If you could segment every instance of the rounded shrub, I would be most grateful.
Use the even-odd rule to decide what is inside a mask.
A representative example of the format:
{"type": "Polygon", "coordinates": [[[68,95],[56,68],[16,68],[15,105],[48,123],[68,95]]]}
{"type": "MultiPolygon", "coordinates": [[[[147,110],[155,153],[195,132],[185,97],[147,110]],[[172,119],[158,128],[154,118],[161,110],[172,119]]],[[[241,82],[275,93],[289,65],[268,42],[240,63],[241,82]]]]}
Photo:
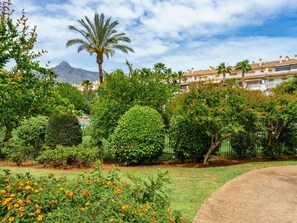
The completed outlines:
{"type": "Polygon", "coordinates": [[[210,138],[203,129],[203,126],[199,125],[190,115],[186,116],[173,116],[170,123],[170,146],[172,147],[177,158],[183,162],[190,159],[193,162],[198,162],[202,161],[204,156],[207,152],[210,146],[210,138]]]}
{"type": "Polygon", "coordinates": [[[45,141],[47,145],[51,148],[53,148],[57,146],[55,145],[70,146],[77,145],[81,143],[82,141],[82,132],[77,117],[73,115],[57,115],[50,117],[46,131],[45,141]]]}
{"type": "Polygon", "coordinates": [[[164,124],[163,120],[161,116],[155,109],[145,106],[137,106],[139,105],[133,107],[129,110],[120,118],[119,123],[114,132],[112,138],[111,147],[116,159],[117,159],[121,162],[125,162],[128,164],[147,164],[155,162],[159,157],[161,155],[164,148],[165,137],[164,130],[164,124]]]}

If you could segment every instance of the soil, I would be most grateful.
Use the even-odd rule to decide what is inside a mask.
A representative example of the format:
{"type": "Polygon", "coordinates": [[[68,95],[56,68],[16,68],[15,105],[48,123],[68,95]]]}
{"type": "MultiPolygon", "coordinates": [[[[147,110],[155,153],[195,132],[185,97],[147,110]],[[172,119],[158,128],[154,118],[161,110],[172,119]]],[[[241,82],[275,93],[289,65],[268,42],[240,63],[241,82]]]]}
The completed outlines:
{"type": "MultiPolygon", "coordinates": [[[[119,169],[125,170],[129,170],[147,168],[176,168],[174,167],[183,168],[203,168],[219,166],[226,166],[252,162],[260,162],[271,161],[270,157],[258,157],[250,159],[242,160],[231,159],[223,158],[216,157],[211,159],[208,165],[204,165],[200,163],[191,163],[187,162],[185,163],[181,163],[174,161],[160,161],[159,163],[152,165],[147,165],[129,166],[121,165],[117,163],[102,163],[102,170],[110,170],[115,167],[119,169]]],[[[50,169],[68,171],[73,172],[90,171],[93,167],[78,167],[74,165],[69,165],[65,167],[57,167],[55,168],[50,166],[46,166],[39,164],[35,164],[34,162],[30,161],[25,162],[18,166],[14,163],[3,160],[0,160],[0,166],[7,167],[33,168],[40,169],[50,169]]],[[[290,159],[291,160],[297,160],[297,157],[290,159]]]]}

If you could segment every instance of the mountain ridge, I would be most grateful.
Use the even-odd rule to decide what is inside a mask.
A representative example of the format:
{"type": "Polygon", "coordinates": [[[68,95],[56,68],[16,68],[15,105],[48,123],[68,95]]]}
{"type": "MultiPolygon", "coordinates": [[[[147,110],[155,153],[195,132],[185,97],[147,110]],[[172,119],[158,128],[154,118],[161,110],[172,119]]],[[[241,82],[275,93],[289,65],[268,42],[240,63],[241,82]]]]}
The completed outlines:
{"type": "Polygon", "coordinates": [[[78,84],[82,82],[84,80],[89,80],[90,82],[94,82],[94,81],[99,79],[99,73],[97,72],[88,71],[80,68],[75,68],[71,66],[68,62],[64,61],[61,62],[61,63],[53,68],[54,71],[58,76],[56,80],[59,82],[67,82],[73,84],[78,84]]]}

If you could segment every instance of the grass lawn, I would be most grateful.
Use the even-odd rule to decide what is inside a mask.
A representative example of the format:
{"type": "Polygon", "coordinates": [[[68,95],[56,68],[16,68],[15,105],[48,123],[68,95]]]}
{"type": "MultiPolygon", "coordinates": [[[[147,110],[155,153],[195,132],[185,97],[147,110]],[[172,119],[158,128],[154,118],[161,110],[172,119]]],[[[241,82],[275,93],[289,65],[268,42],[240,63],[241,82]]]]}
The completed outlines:
{"type": "MultiPolygon", "coordinates": [[[[223,167],[195,168],[181,168],[177,167],[161,168],[168,170],[168,175],[170,179],[171,183],[165,190],[171,200],[173,209],[181,211],[183,216],[187,222],[192,222],[198,210],[206,198],[208,198],[211,194],[225,183],[237,176],[252,170],[272,166],[297,165],[297,161],[278,161],[276,162],[258,162],[235,165],[223,167]]],[[[6,169],[10,169],[12,173],[24,173],[29,172],[33,175],[38,176],[47,175],[52,172],[56,176],[65,176],[72,178],[80,174],[81,172],[66,171],[58,170],[38,169],[18,167],[5,167],[6,169]]],[[[156,174],[158,168],[133,168],[129,170],[122,170],[120,173],[124,175],[128,172],[143,178],[156,174]]]]}

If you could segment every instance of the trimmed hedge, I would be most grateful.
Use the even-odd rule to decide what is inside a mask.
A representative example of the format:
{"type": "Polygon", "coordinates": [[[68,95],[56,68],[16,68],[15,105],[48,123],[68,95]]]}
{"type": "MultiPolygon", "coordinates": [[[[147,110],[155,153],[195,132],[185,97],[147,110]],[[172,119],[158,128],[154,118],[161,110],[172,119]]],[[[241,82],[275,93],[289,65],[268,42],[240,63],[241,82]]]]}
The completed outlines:
{"type": "Polygon", "coordinates": [[[154,163],[159,157],[161,155],[164,148],[165,137],[164,130],[164,124],[163,120],[161,116],[155,109],[145,106],[140,106],[136,105],[125,113],[121,118],[117,127],[112,137],[111,147],[116,159],[117,159],[121,162],[125,162],[128,164],[147,164],[154,163]]]}
{"type": "Polygon", "coordinates": [[[54,148],[58,145],[66,146],[70,146],[79,145],[82,141],[82,132],[77,117],[73,115],[57,115],[50,117],[46,132],[45,142],[50,148],[54,148]]]}

